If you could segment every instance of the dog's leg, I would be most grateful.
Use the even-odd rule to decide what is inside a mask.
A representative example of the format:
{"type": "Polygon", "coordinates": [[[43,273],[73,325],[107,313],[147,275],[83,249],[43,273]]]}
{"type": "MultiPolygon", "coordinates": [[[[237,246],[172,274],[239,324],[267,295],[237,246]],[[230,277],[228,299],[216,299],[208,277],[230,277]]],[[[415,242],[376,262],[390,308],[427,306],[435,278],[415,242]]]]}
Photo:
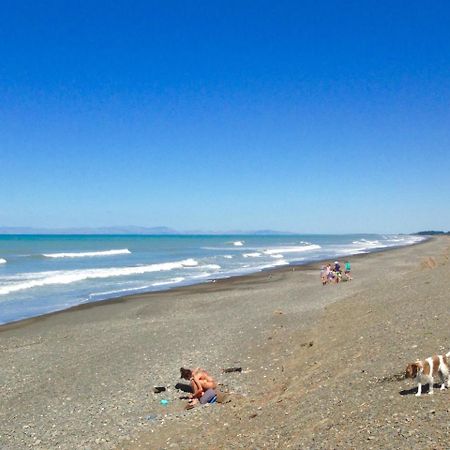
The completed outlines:
{"type": "Polygon", "coordinates": [[[441,389],[441,390],[445,389],[445,387],[449,388],[450,379],[450,375],[448,366],[443,362],[441,362],[440,369],[440,374],[442,382],[441,389]]]}
{"type": "Polygon", "coordinates": [[[422,385],[419,381],[418,384],[418,390],[416,394],[414,395],[417,397],[421,396],[422,386],[422,385]]]}
{"type": "Polygon", "coordinates": [[[441,385],[440,390],[444,390],[446,387],[446,378],[445,369],[442,367],[439,373],[440,377],[441,385]]]}
{"type": "Polygon", "coordinates": [[[439,368],[438,370],[441,382],[441,388],[439,389],[444,390],[446,387],[446,383],[448,388],[448,386],[449,370],[447,365],[444,361],[444,357],[441,355],[439,355],[439,362],[440,360],[439,368]]]}
{"type": "Polygon", "coordinates": [[[434,382],[434,378],[432,377],[430,377],[429,380],[429,395],[433,395],[434,385],[433,387],[434,382]]]}

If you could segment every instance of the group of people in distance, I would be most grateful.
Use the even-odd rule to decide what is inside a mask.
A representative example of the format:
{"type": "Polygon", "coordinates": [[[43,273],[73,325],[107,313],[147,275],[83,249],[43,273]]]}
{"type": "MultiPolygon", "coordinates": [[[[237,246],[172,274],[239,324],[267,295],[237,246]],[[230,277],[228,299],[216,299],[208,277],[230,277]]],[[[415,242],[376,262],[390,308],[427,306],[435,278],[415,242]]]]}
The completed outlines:
{"type": "Polygon", "coordinates": [[[350,274],[351,270],[351,263],[347,260],[344,267],[344,273],[343,275],[341,267],[338,261],[334,262],[333,268],[330,262],[326,266],[322,266],[321,271],[321,280],[323,285],[326,285],[328,283],[338,283],[343,280],[348,281],[353,279],[350,274]]]}

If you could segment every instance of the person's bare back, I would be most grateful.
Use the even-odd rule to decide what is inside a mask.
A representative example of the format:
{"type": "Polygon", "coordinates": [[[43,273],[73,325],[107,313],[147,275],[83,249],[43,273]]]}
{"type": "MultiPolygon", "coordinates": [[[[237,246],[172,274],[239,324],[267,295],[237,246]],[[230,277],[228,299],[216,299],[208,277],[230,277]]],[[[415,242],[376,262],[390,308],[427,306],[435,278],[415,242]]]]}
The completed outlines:
{"type": "Polygon", "coordinates": [[[192,372],[191,385],[194,389],[193,397],[200,397],[203,393],[209,389],[217,389],[217,383],[204,369],[198,368],[192,372]],[[197,389],[196,390],[192,384],[196,385],[197,389]]]}
{"type": "Polygon", "coordinates": [[[204,394],[204,393],[210,389],[217,389],[217,383],[214,378],[209,375],[206,370],[199,368],[193,369],[195,370],[180,368],[181,378],[189,380],[192,390],[191,399],[198,401],[204,394]]]}

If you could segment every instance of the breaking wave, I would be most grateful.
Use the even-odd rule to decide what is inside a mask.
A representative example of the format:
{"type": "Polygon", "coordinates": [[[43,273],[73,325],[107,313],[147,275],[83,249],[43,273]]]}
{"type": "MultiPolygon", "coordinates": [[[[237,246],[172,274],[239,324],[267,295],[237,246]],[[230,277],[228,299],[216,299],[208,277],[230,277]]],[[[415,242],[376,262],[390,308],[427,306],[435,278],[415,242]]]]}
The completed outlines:
{"type": "Polygon", "coordinates": [[[91,252],[83,252],[61,253],[55,253],[43,254],[44,257],[53,258],[74,258],[89,257],[106,256],[126,254],[132,253],[127,249],[120,249],[114,250],[91,252]]]}
{"type": "Polygon", "coordinates": [[[297,253],[307,251],[316,250],[321,248],[321,246],[316,244],[311,244],[309,245],[297,246],[281,248],[273,248],[265,250],[264,253],[268,255],[276,254],[293,253],[297,253]]]}
{"type": "Polygon", "coordinates": [[[68,271],[54,271],[29,274],[27,281],[13,283],[0,286],[0,295],[3,295],[36,287],[51,285],[57,285],[68,284],[89,279],[99,279],[132,275],[186,268],[198,266],[198,262],[192,258],[180,261],[131,267],[115,267],[100,269],[74,270],[68,271]]]}
{"type": "Polygon", "coordinates": [[[262,255],[261,253],[257,252],[253,252],[251,253],[245,253],[242,255],[244,258],[255,257],[261,257],[262,255]]]}
{"type": "Polygon", "coordinates": [[[153,286],[161,286],[179,283],[185,280],[185,278],[183,277],[176,277],[168,280],[155,282],[151,285],[153,286]]]}

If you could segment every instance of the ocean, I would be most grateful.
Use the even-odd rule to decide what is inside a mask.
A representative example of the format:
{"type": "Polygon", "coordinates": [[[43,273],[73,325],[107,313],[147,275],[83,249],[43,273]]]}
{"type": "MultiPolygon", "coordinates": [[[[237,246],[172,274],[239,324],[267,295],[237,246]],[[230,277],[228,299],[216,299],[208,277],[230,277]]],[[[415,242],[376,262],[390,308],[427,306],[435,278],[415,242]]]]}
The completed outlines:
{"type": "Polygon", "coordinates": [[[129,294],[164,290],[183,285],[209,282],[216,279],[251,273],[274,267],[328,259],[332,261],[352,255],[371,252],[387,248],[414,244],[425,238],[412,235],[356,235],[152,235],[0,235],[0,324],[11,322],[69,308],[84,303],[100,301],[129,294]]]}

